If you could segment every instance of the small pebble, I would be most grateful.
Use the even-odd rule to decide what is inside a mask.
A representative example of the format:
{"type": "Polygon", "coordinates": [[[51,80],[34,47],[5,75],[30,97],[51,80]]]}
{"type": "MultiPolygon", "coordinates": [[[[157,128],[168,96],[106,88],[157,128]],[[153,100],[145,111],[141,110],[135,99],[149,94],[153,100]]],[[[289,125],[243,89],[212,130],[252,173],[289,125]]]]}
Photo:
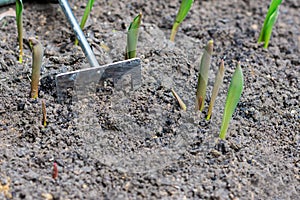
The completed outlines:
{"type": "Polygon", "coordinates": [[[52,200],[53,198],[53,196],[51,194],[47,193],[43,193],[42,196],[45,200],[52,200]]]}
{"type": "Polygon", "coordinates": [[[25,103],[24,102],[20,102],[19,104],[18,102],[17,110],[19,111],[23,111],[25,108],[25,103]]]}
{"type": "Polygon", "coordinates": [[[222,153],[216,150],[214,148],[211,152],[211,154],[215,157],[219,157],[221,154],[222,153]]]}

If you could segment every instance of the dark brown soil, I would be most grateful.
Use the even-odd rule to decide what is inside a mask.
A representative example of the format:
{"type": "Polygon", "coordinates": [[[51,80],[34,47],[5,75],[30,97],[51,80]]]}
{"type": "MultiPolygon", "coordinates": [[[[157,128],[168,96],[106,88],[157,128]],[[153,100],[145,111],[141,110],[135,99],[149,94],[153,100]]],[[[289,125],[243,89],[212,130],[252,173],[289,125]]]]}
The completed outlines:
{"type": "MultiPolygon", "coordinates": [[[[24,64],[18,63],[18,47],[15,17],[4,17],[0,23],[0,199],[201,199],[298,199],[300,194],[300,110],[299,106],[300,48],[300,0],[285,0],[280,8],[280,14],[272,35],[269,48],[264,50],[257,40],[270,1],[213,1],[195,1],[190,13],[180,28],[174,45],[168,41],[171,27],[180,2],[168,0],[164,1],[96,1],[89,22],[84,30],[100,64],[104,64],[123,60],[126,38],[126,30],[133,17],[141,11],[144,17],[140,33],[137,56],[142,59],[142,86],[134,92],[127,85],[121,90],[114,89],[109,82],[107,86],[99,87],[96,92],[79,101],[75,97],[69,101],[61,104],[56,101],[56,91],[53,78],[58,73],[88,67],[87,61],[80,48],[73,46],[74,36],[58,4],[25,3],[24,16],[25,41],[24,64]],[[214,40],[214,53],[210,72],[208,92],[209,97],[219,61],[224,57],[226,70],[223,85],[219,94],[211,121],[204,120],[205,112],[201,114],[194,111],[194,105],[199,61],[205,45],[210,39],[214,40]],[[237,61],[241,62],[245,80],[244,91],[230,125],[226,140],[217,139],[228,86],[237,61]],[[39,100],[29,99],[31,66],[31,54],[27,39],[31,36],[38,37],[45,49],[39,100]],[[189,108],[186,112],[181,110],[171,93],[171,87],[180,95],[189,108]],[[41,100],[46,100],[48,125],[45,129],[41,123],[41,100]],[[54,161],[58,164],[58,177],[54,181],[52,174],[54,161]]],[[[78,19],[82,16],[86,1],[69,1],[78,19]]],[[[14,5],[0,8],[0,14],[7,10],[14,5]]]]}

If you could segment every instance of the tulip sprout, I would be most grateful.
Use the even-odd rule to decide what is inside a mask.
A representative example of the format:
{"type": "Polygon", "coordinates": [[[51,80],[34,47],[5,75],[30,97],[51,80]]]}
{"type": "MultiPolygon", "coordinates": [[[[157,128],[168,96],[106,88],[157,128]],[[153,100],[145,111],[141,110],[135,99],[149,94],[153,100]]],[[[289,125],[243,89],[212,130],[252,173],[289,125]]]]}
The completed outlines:
{"type": "Polygon", "coordinates": [[[125,59],[129,59],[134,58],[136,57],[136,53],[138,37],[139,29],[141,22],[142,17],[142,13],[139,13],[134,19],[131,23],[128,29],[127,36],[127,43],[125,55],[125,59]]]}
{"type": "MultiPolygon", "coordinates": [[[[82,18],[80,25],[80,28],[83,29],[90,13],[92,9],[94,2],[94,0],[89,0],[86,6],[83,17],[82,18]]],[[[76,47],[78,44],[78,40],[76,37],[75,42],[76,47]]]]}
{"type": "Polygon", "coordinates": [[[223,81],[224,73],[225,70],[224,65],[224,61],[222,60],[220,64],[220,66],[216,76],[214,86],[212,92],[211,100],[210,101],[207,115],[206,119],[209,120],[211,117],[212,112],[215,101],[220,87],[223,81]]]}
{"type": "Polygon", "coordinates": [[[263,25],[258,41],[260,44],[260,42],[264,42],[264,48],[267,48],[268,46],[272,31],[272,29],[276,21],[279,11],[279,7],[282,1],[283,0],[272,0],[263,25]]]}
{"type": "Polygon", "coordinates": [[[42,63],[43,55],[43,48],[40,42],[34,38],[32,36],[30,39],[29,37],[29,42],[32,47],[32,67],[31,86],[31,98],[36,99],[38,96],[38,88],[40,75],[40,71],[42,63]]]}
{"type": "Polygon", "coordinates": [[[186,111],[186,107],[187,108],[185,104],[176,92],[172,89],[171,90],[171,91],[174,97],[175,97],[179,104],[182,110],[186,111]]]}
{"type": "Polygon", "coordinates": [[[184,20],[188,13],[193,3],[193,0],[182,0],[179,11],[178,12],[174,23],[172,29],[170,39],[173,43],[174,42],[176,33],[177,33],[179,26],[183,20],[184,20]]]}
{"type": "Polygon", "coordinates": [[[210,65],[212,53],[213,53],[213,40],[210,40],[207,45],[201,59],[199,75],[198,80],[196,96],[195,109],[198,110],[202,111],[204,107],[205,98],[208,79],[208,73],[210,65]]]}
{"type": "Polygon", "coordinates": [[[225,139],[227,130],[229,125],[229,123],[235,110],[241,96],[243,88],[243,75],[240,63],[238,63],[234,73],[232,77],[231,82],[229,87],[224,110],[222,123],[219,136],[221,139],[225,139]]]}
{"type": "Polygon", "coordinates": [[[19,62],[22,63],[23,61],[23,18],[22,20],[23,5],[22,0],[16,0],[16,15],[17,29],[18,33],[19,49],[19,62]]]}

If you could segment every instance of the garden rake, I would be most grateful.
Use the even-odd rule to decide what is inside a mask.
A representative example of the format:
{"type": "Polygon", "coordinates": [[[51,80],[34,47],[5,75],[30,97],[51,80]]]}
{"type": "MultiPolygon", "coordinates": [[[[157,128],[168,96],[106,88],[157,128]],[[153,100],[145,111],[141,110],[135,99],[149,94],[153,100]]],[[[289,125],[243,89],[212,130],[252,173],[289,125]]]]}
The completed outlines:
{"type": "MultiPolygon", "coordinates": [[[[91,68],[87,68],[74,71],[71,72],[67,72],[56,75],[55,79],[58,101],[60,102],[67,97],[67,90],[71,91],[80,92],[84,92],[87,88],[88,85],[90,90],[94,86],[99,83],[103,83],[106,79],[113,80],[114,85],[117,89],[122,87],[122,82],[123,78],[127,75],[131,75],[131,89],[137,89],[141,84],[141,62],[139,58],[135,58],[127,60],[101,66],[98,63],[95,56],[88,43],[73,13],[67,0],[58,0],[59,3],[71,26],[87,59],[89,63],[91,68]]],[[[10,4],[15,3],[15,0],[0,0],[0,6],[6,5],[10,4]]],[[[57,0],[46,0],[39,3],[57,3],[57,0]]],[[[96,89],[92,89],[95,91],[96,89]]]]}
{"type": "Polygon", "coordinates": [[[67,0],[59,0],[59,3],[71,26],[88,61],[91,67],[74,71],[58,74],[55,78],[58,101],[61,101],[65,99],[68,90],[84,92],[89,85],[89,89],[93,88],[95,84],[102,83],[107,79],[112,80],[114,85],[117,89],[121,88],[123,79],[126,75],[131,75],[131,89],[136,89],[141,86],[141,62],[139,58],[135,58],[127,60],[101,66],[98,63],[95,56],[88,43],[73,13],[67,0]]]}

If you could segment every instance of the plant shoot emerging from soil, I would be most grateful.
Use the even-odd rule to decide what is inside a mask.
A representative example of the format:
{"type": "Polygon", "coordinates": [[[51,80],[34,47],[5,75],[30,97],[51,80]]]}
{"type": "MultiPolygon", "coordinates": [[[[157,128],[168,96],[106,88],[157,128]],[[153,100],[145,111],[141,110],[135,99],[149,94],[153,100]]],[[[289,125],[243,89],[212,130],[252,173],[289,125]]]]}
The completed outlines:
{"type": "Polygon", "coordinates": [[[56,161],[55,163],[54,161],[53,165],[52,178],[55,179],[58,177],[58,169],[56,161]]]}
{"type": "Polygon", "coordinates": [[[211,58],[213,51],[213,40],[210,40],[207,45],[201,59],[199,74],[197,87],[196,98],[195,106],[195,110],[199,110],[202,111],[204,107],[205,98],[208,79],[208,74],[210,66],[211,58]]]}
{"type": "Polygon", "coordinates": [[[18,34],[19,50],[19,62],[22,63],[23,61],[23,19],[22,15],[23,9],[23,5],[22,0],[16,0],[16,16],[17,28],[18,34]]]}
{"type": "Polygon", "coordinates": [[[127,43],[125,55],[125,59],[129,59],[137,57],[136,56],[136,51],[138,38],[140,23],[141,25],[142,13],[139,13],[134,19],[131,23],[128,29],[127,36],[127,43]]]}
{"type": "Polygon", "coordinates": [[[34,38],[32,36],[30,39],[29,37],[29,42],[32,47],[32,67],[31,86],[31,98],[36,99],[38,96],[38,88],[40,75],[40,71],[42,63],[43,55],[43,48],[40,42],[34,38]]]}
{"type": "Polygon", "coordinates": [[[47,126],[47,122],[46,115],[47,117],[46,111],[46,107],[45,100],[42,100],[42,113],[43,117],[42,121],[42,124],[45,128],[47,126]]]}
{"type": "Polygon", "coordinates": [[[193,0],[182,0],[180,7],[178,12],[174,23],[172,29],[170,39],[173,43],[174,42],[176,33],[177,33],[179,26],[185,18],[187,15],[193,3],[193,0]]]}
{"type": "Polygon", "coordinates": [[[174,97],[175,97],[179,104],[182,110],[186,111],[187,108],[185,104],[176,92],[172,89],[171,90],[171,91],[174,97]]]}
{"type": "Polygon", "coordinates": [[[215,101],[220,87],[223,81],[224,73],[225,70],[224,65],[224,61],[222,60],[220,64],[220,66],[216,76],[214,86],[212,92],[211,100],[210,101],[207,115],[206,119],[209,120],[211,117],[212,112],[215,101]]]}
{"type": "MultiPolygon", "coordinates": [[[[80,25],[80,28],[83,29],[90,13],[92,9],[94,2],[94,0],[89,0],[86,6],[83,17],[82,18],[80,25]]],[[[76,47],[78,44],[78,40],[76,37],[75,42],[76,47]]]]}
{"type": "Polygon", "coordinates": [[[272,29],[276,21],[279,11],[279,7],[282,1],[283,0],[272,0],[263,25],[258,41],[260,44],[260,42],[264,42],[264,48],[267,48],[268,46],[272,31],[272,29]]]}
{"type": "Polygon", "coordinates": [[[231,82],[229,87],[224,110],[222,123],[219,136],[221,139],[225,139],[227,130],[231,119],[233,114],[240,99],[243,89],[243,75],[240,63],[238,63],[234,73],[232,77],[231,82]]]}

